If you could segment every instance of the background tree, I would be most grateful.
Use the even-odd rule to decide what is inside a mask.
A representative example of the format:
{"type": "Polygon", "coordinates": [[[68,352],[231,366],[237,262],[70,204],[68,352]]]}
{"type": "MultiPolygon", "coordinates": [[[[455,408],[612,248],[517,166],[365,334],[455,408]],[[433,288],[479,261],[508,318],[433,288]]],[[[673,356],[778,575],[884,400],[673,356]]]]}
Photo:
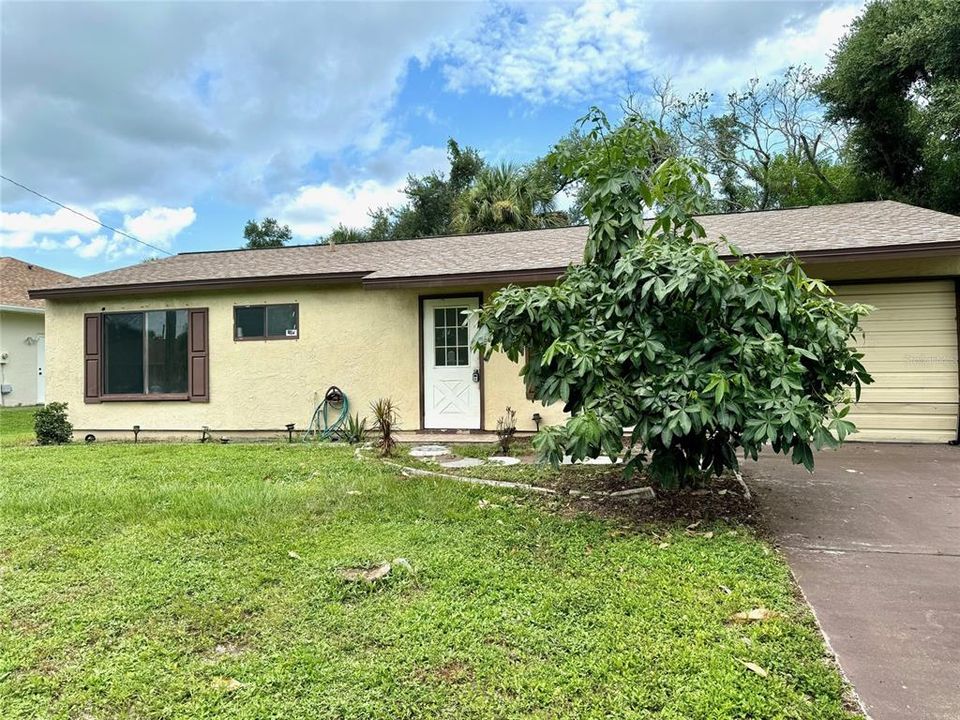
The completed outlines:
{"type": "Polygon", "coordinates": [[[246,241],[245,247],[249,249],[274,248],[283,246],[292,239],[292,231],[288,225],[281,225],[273,218],[268,217],[259,222],[249,219],[244,228],[244,237],[246,241]]]}
{"type": "Polygon", "coordinates": [[[960,213],[960,30],[960,4],[955,0],[887,0],[871,2],[836,48],[827,71],[817,87],[828,112],[828,118],[851,124],[850,143],[855,165],[866,176],[879,182],[882,193],[945,212],[960,213]]]}
{"type": "Polygon", "coordinates": [[[454,232],[467,233],[495,231],[526,230],[566,225],[568,221],[566,214],[557,211],[554,202],[557,189],[543,178],[520,167],[508,163],[482,169],[471,186],[464,190],[457,199],[451,228],[454,232]]]}
{"type": "Polygon", "coordinates": [[[349,227],[341,223],[324,238],[324,244],[346,244],[364,242],[370,240],[368,230],[349,227]]]}
{"type": "Polygon", "coordinates": [[[434,172],[424,176],[409,175],[403,191],[408,201],[399,207],[371,209],[370,214],[371,224],[365,228],[345,228],[341,226],[319,241],[350,242],[405,239],[451,233],[455,201],[474,180],[484,167],[484,161],[474,148],[462,148],[452,137],[447,144],[450,167],[447,174],[434,172]]]}
{"type": "Polygon", "coordinates": [[[808,67],[789,68],[783,76],[764,82],[755,78],[743,89],[731,92],[719,103],[713,93],[702,90],[680,99],[673,91],[668,80],[655,82],[653,107],[648,111],[674,137],[678,152],[697,158],[718,181],[713,211],[726,212],[851,201],[871,197],[871,189],[859,181],[849,166],[845,125],[825,119],[816,91],[816,77],[808,67]]]}
{"type": "Polygon", "coordinates": [[[855,429],[846,417],[851,399],[847,389],[870,381],[852,341],[865,306],[847,306],[830,298],[826,285],[805,275],[799,262],[745,257],[732,265],[723,260],[693,218],[707,197],[704,167],[683,158],[653,159],[666,138],[656,122],[632,113],[613,129],[602,112],[595,110],[585,119],[593,151],[569,153],[559,146],[554,160],[562,171],[592,189],[583,206],[590,225],[583,264],[569,268],[554,286],[504,288],[480,310],[478,343],[488,354],[503,349],[515,363],[527,357],[521,372],[536,398],[546,403],[561,402],[572,416],[565,425],[546,428],[535,437],[534,446],[555,464],[567,453],[576,459],[605,455],[625,458],[627,475],[642,467],[664,488],[693,484],[703,475],[737,467],[737,449],[755,458],[765,444],[812,469],[814,448],[836,445],[855,429]],[[628,442],[623,439],[624,427],[634,427],[628,442]]]}

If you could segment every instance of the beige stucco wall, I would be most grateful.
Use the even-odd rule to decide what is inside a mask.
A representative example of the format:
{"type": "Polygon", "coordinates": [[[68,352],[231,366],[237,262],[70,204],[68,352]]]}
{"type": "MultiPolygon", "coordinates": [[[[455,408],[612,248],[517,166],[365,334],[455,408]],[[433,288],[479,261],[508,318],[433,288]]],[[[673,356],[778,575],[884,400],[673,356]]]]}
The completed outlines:
{"type": "Polygon", "coordinates": [[[44,315],[40,313],[29,313],[4,310],[0,312],[0,353],[7,353],[8,357],[5,363],[0,364],[1,382],[12,386],[12,393],[2,396],[3,406],[32,405],[37,403],[37,346],[34,338],[44,333],[44,315]]]}
{"type": "MultiPolygon", "coordinates": [[[[47,349],[47,400],[69,401],[71,417],[78,431],[128,430],[136,423],[146,430],[168,430],[167,435],[191,437],[205,424],[214,431],[277,430],[292,422],[304,428],[318,398],[330,384],[338,385],[349,395],[352,410],[368,416],[370,401],[388,395],[399,404],[402,430],[420,429],[419,319],[418,296],[477,292],[476,288],[365,290],[357,285],[347,286],[197,293],[137,298],[104,298],[80,301],[48,301],[46,325],[47,349]],[[209,307],[210,335],[210,402],[112,402],[87,405],[83,403],[82,318],[85,312],[159,309],[209,307]],[[233,337],[233,307],[237,304],[298,302],[300,306],[300,336],[298,340],[234,342],[233,337]]],[[[515,409],[520,430],[533,430],[532,414],[539,411],[547,425],[564,420],[560,406],[546,407],[527,401],[518,365],[497,354],[484,367],[485,408],[483,426],[491,431],[507,405],[515,409]]],[[[811,264],[806,269],[811,275],[837,283],[844,280],[960,276],[960,256],[905,260],[866,261],[811,264]]],[[[496,286],[483,288],[485,298],[497,290],[496,286]]]]}
{"type": "MultiPolygon", "coordinates": [[[[79,301],[47,301],[47,399],[69,402],[71,419],[78,431],[126,430],[137,424],[145,430],[166,430],[180,436],[208,425],[213,432],[236,430],[276,430],[291,422],[304,429],[318,400],[329,385],[338,385],[349,397],[352,410],[369,416],[369,404],[378,397],[389,396],[399,405],[402,429],[419,430],[419,295],[455,294],[459,289],[401,290],[365,290],[358,286],[197,293],[135,298],[110,297],[79,301]],[[83,402],[82,323],[83,313],[194,307],[209,308],[210,372],[210,403],[168,402],[108,402],[87,405],[83,402]],[[234,305],[299,302],[300,336],[297,340],[233,341],[233,309],[234,305]]],[[[533,430],[532,414],[539,411],[547,422],[557,422],[564,416],[558,407],[549,408],[527,401],[518,366],[499,354],[484,366],[485,406],[484,428],[493,429],[507,404],[517,410],[518,429],[533,430]]],[[[485,297],[497,289],[485,288],[485,297]]]]}

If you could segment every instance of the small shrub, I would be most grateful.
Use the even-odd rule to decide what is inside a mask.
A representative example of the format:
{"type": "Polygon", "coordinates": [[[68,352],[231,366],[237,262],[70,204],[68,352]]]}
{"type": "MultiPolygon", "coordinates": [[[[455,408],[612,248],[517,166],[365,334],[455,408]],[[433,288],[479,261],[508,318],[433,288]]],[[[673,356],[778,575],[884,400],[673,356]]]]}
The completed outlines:
{"type": "Polygon", "coordinates": [[[358,413],[348,417],[345,424],[340,433],[342,439],[352,445],[364,443],[369,433],[369,429],[367,423],[367,418],[361,418],[358,413]]]}
{"type": "Polygon", "coordinates": [[[505,411],[505,415],[499,418],[497,422],[496,432],[498,440],[498,444],[502,455],[508,455],[512,441],[516,432],[516,413],[512,408],[508,406],[505,411]]]}
{"type": "Polygon", "coordinates": [[[52,402],[38,409],[34,415],[34,429],[37,440],[40,445],[64,444],[70,442],[73,428],[72,424],[67,420],[67,403],[52,402]]]}
{"type": "Polygon", "coordinates": [[[389,398],[381,398],[370,405],[375,421],[375,428],[379,435],[377,443],[381,456],[390,456],[397,442],[392,434],[393,430],[399,423],[399,416],[395,403],[389,398]]]}

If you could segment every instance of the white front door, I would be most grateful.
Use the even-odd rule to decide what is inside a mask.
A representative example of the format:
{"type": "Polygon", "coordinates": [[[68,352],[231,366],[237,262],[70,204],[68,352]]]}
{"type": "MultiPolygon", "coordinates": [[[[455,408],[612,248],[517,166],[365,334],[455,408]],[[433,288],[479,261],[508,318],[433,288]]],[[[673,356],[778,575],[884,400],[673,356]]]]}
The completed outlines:
{"type": "Polygon", "coordinates": [[[37,371],[36,394],[36,404],[45,404],[45,379],[44,375],[45,355],[45,337],[39,334],[36,347],[37,357],[37,371]]]}
{"type": "Polygon", "coordinates": [[[471,348],[477,329],[476,316],[463,313],[479,308],[479,299],[475,297],[428,299],[423,301],[423,339],[424,429],[481,429],[480,354],[471,348]]]}

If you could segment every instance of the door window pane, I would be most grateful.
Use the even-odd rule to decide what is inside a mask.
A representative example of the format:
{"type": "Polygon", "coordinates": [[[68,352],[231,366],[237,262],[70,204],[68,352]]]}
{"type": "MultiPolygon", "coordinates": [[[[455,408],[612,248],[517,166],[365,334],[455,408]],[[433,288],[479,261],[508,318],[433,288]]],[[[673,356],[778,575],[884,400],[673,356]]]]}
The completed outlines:
{"type": "Polygon", "coordinates": [[[147,335],[147,393],[186,393],[188,388],[188,365],[187,328],[188,322],[186,309],[145,312],[147,335]]]}
{"type": "Polygon", "coordinates": [[[140,313],[118,313],[103,315],[104,390],[105,394],[142,394],[144,390],[144,315],[140,313]]]}
{"type": "Polygon", "coordinates": [[[469,364],[469,332],[467,324],[466,308],[458,307],[450,308],[435,308],[434,313],[434,322],[435,358],[437,366],[465,366],[469,364]]]}
{"type": "Polygon", "coordinates": [[[295,337],[298,325],[297,310],[297,305],[291,304],[266,306],[266,317],[267,335],[270,337],[295,337]],[[294,332],[288,336],[288,331],[294,332]]]}
{"type": "Polygon", "coordinates": [[[257,307],[239,307],[235,308],[235,337],[239,339],[242,338],[250,338],[263,337],[265,332],[265,308],[261,306],[257,307]]]}

